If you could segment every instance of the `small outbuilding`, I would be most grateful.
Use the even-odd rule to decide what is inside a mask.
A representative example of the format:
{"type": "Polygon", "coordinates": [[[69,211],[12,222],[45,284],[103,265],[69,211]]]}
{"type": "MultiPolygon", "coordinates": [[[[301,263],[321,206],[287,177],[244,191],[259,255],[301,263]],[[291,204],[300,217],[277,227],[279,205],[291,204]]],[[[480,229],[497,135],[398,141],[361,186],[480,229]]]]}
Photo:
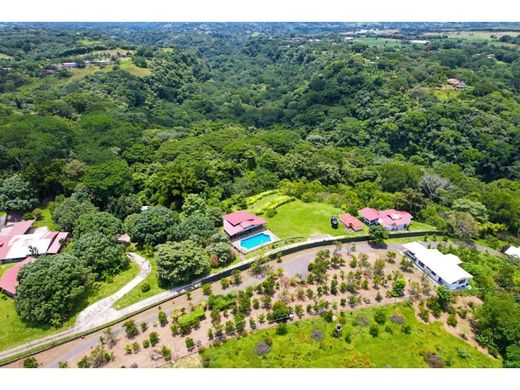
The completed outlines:
{"type": "Polygon", "coordinates": [[[339,215],[339,218],[342,223],[346,228],[351,230],[354,231],[358,231],[362,230],[363,226],[363,224],[356,218],[350,214],[346,213],[339,215]]]}
{"type": "Polygon", "coordinates": [[[520,247],[517,247],[510,245],[507,246],[503,248],[503,250],[504,253],[509,256],[513,256],[519,258],[520,258],[520,247]]]}

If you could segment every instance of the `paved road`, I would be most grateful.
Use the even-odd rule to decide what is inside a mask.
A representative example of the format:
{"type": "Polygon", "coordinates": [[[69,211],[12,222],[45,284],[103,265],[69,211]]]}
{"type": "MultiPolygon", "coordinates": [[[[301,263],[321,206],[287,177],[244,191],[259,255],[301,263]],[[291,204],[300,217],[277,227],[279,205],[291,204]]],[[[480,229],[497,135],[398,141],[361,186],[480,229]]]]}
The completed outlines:
{"type": "MultiPolygon", "coordinates": [[[[151,271],[151,267],[147,260],[134,253],[129,253],[130,258],[140,266],[141,270],[139,275],[113,295],[98,302],[88,307],[78,315],[77,321],[74,327],[62,332],[0,352],[0,359],[24,352],[29,351],[34,348],[65,337],[108,323],[145,308],[183,294],[187,291],[189,285],[175,288],[153,296],[117,311],[112,306],[115,302],[145,279],[151,271]]],[[[282,267],[286,276],[290,277],[300,274],[304,276],[308,275],[308,264],[314,260],[317,250],[326,249],[334,250],[333,246],[317,248],[304,250],[285,256],[282,264],[271,262],[272,268],[282,267]]],[[[384,247],[375,246],[367,242],[359,242],[355,244],[357,252],[390,250],[397,251],[403,250],[402,244],[389,244],[384,247]]],[[[264,277],[250,277],[242,282],[239,286],[233,287],[229,290],[238,290],[261,281],[264,277]]],[[[471,246],[481,252],[489,252],[495,255],[501,255],[500,253],[477,245],[471,246]]],[[[232,268],[254,261],[254,258],[233,265],[232,268]]],[[[203,283],[203,279],[191,284],[199,287],[203,283]]],[[[347,253],[347,245],[353,244],[344,244],[341,253],[347,253]]],[[[154,315],[147,320],[156,320],[154,315]]]]}

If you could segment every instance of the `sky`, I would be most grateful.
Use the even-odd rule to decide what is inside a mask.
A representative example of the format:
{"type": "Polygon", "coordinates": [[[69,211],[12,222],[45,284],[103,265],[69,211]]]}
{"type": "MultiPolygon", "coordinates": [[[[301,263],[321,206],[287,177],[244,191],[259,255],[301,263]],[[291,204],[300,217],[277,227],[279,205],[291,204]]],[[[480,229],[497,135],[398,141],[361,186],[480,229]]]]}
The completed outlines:
{"type": "Polygon", "coordinates": [[[11,21],[149,21],[169,22],[182,21],[344,21],[514,21],[520,22],[520,0],[357,0],[14,0],[3,0],[0,9],[0,21],[6,22],[11,21]]]}

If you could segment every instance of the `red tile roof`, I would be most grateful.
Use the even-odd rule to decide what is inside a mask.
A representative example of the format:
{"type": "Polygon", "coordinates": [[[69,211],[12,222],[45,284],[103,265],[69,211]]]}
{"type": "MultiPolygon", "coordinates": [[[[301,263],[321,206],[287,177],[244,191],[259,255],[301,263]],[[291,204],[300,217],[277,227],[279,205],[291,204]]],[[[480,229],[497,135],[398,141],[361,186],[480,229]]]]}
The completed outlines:
{"type": "Polygon", "coordinates": [[[374,220],[378,218],[379,218],[379,212],[375,209],[366,207],[360,210],[358,210],[359,215],[370,221],[374,220]]]}
{"type": "Polygon", "coordinates": [[[263,225],[267,222],[263,218],[245,211],[237,211],[232,213],[228,214],[223,217],[224,229],[228,235],[233,236],[254,227],[263,225]]]}
{"type": "Polygon", "coordinates": [[[356,231],[362,230],[363,225],[358,219],[351,215],[347,213],[339,215],[339,218],[341,221],[346,227],[356,231]]]}
{"type": "Polygon", "coordinates": [[[23,221],[15,223],[11,225],[7,225],[3,228],[2,228],[0,232],[0,236],[9,237],[11,237],[17,235],[25,234],[30,228],[35,220],[29,220],[27,221],[23,221]]]}
{"type": "Polygon", "coordinates": [[[372,208],[365,208],[357,212],[362,216],[369,221],[379,220],[377,222],[385,227],[389,227],[393,225],[408,225],[413,217],[409,212],[392,209],[390,209],[379,211],[372,208]]]}
{"type": "Polygon", "coordinates": [[[58,253],[62,246],[64,242],[67,238],[69,233],[67,232],[61,232],[57,233],[58,232],[54,232],[52,233],[56,233],[54,240],[53,241],[49,247],[47,251],[47,254],[54,254],[58,253]]]}
{"type": "Polygon", "coordinates": [[[18,284],[18,280],[17,279],[19,272],[23,266],[34,261],[36,259],[32,257],[27,257],[26,259],[16,264],[10,268],[6,270],[0,279],[0,289],[10,294],[11,295],[15,295],[18,284]]]}

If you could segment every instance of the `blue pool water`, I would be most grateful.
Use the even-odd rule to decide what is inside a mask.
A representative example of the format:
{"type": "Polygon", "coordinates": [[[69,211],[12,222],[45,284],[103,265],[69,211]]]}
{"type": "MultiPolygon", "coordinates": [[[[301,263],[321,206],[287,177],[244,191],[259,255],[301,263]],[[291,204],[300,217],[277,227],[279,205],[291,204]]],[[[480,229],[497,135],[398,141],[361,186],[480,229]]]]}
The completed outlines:
{"type": "Polygon", "coordinates": [[[245,249],[250,250],[266,243],[267,243],[271,242],[271,238],[268,234],[262,233],[260,233],[253,236],[244,239],[240,241],[240,246],[245,249]]]}

